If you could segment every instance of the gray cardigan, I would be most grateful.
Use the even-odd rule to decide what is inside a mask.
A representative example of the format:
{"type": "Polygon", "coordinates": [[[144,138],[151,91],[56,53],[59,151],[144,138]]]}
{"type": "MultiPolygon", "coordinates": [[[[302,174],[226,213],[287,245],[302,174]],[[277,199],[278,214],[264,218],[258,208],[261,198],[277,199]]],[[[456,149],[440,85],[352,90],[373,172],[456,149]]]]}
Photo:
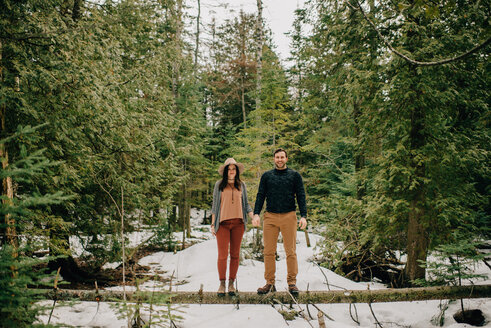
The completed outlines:
{"type": "MultiPolygon", "coordinates": [[[[218,180],[214,187],[212,208],[211,212],[215,215],[215,222],[214,224],[215,232],[217,232],[219,228],[220,222],[221,194],[221,192],[219,189],[219,185],[222,180],[218,180]]],[[[242,203],[243,221],[246,226],[247,222],[248,213],[253,211],[248,201],[247,196],[246,186],[244,182],[241,182],[242,199],[242,203]]]]}

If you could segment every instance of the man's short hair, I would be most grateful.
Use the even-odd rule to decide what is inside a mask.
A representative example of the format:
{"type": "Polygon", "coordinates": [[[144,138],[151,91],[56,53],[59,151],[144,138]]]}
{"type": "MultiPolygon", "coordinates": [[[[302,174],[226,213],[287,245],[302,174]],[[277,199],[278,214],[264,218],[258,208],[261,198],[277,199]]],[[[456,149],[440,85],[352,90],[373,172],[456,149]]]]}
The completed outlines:
{"type": "Polygon", "coordinates": [[[279,148],[275,150],[273,154],[274,157],[277,153],[281,152],[284,152],[285,153],[285,157],[288,158],[288,155],[286,150],[282,148],[279,148]]]}

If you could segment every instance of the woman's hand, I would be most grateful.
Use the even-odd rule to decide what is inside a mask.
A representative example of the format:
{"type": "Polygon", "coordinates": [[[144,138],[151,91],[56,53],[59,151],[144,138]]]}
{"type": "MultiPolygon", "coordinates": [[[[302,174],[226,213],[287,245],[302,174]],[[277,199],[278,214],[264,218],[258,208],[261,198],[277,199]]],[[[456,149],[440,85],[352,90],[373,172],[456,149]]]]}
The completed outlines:
{"type": "Polygon", "coordinates": [[[211,224],[210,229],[211,233],[214,235],[216,235],[215,228],[214,229],[214,224],[211,224]]]}

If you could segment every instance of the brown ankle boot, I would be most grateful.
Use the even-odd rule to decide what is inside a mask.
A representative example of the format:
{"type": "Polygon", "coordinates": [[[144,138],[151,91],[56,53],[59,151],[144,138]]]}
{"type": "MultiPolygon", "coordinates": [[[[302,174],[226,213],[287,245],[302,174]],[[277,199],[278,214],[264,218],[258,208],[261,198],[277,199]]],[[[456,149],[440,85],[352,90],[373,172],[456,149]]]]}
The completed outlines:
{"type": "Polygon", "coordinates": [[[225,280],[220,280],[220,285],[218,290],[217,293],[218,296],[225,296],[225,291],[226,287],[225,284],[225,280]]]}
{"type": "Polygon", "coordinates": [[[266,294],[270,292],[276,292],[276,289],[274,285],[270,284],[266,284],[266,285],[257,289],[257,293],[261,295],[262,294],[266,294]]]}
{"type": "Polygon", "coordinates": [[[228,288],[228,292],[229,296],[235,296],[236,294],[236,289],[234,285],[235,280],[229,280],[228,288]]]}
{"type": "Polygon", "coordinates": [[[288,287],[289,292],[294,296],[298,296],[299,292],[299,291],[298,287],[294,284],[290,284],[288,287]]]}

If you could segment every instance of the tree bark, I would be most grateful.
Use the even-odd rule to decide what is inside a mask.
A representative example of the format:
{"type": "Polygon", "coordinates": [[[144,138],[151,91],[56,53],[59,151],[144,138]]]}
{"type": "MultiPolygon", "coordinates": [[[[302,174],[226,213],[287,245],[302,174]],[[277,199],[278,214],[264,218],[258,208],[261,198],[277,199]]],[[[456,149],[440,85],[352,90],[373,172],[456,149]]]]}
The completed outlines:
{"type": "MultiPolygon", "coordinates": [[[[421,261],[426,261],[429,243],[429,238],[427,229],[425,226],[425,191],[426,189],[424,181],[426,174],[426,169],[421,154],[426,144],[426,114],[424,106],[423,93],[420,86],[421,76],[417,73],[417,66],[408,64],[407,68],[410,82],[409,88],[415,96],[412,103],[407,107],[410,111],[410,130],[409,134],[410,150],[409,164],[413,172],[410,183],[412,187],[410,191],[410,206],[408,215],[407,246],[407,260],[404,272],[407,283],[417,279],[425,279],[426,269],[422,266],[421,261]]],[[[423,45],[419,35],[413,29],[408,32],[406,41],[408,50],[413,53],[423,45]]],[[[408,17],[414,24],[421,25],[423,19],[419,17],[408,17]]]]}
{"type": "Polygon", "coordinates": [[[196,21],[196,41],[194,55],[194,61],[195,73],[197,73],[196,70],[198,62],[199,45],[200,31],[200,21],[201,9],[201,5],[200,0],[197,0],[197,9],[198,11],[196,21]]]}
{"type": "Polygon", "coordinates": [[[185,194],[185,212],[186,230],[186,234],[187,238],[190,238],[191,236],[191,229],[190,214],[191,206],[189,201],[191,196],[189,191],[189,187],[187,186],[186,185],[185,194]]]}
{"type": "MultiPolygon", "coordinates": [[[[297,298],[299,304],[357,303],[394,302],[399,302],[464,298],[486,298],[491,297],[491,285],[476,285],[472,286],[449,286],[418,288],[367,290],[301,292],[297,298]]],[[[165,292],[126,292],[128,301],[135,301],[148,302],[157,298],[155,294],[162,295],[168,295],[168,302],[174,303],[195,304],[267,304],[278,301],[284,304],[288,304],[292,302],[291,296],[286,292],[277,292],[259,296],[256,292],[239,292],[237,297],[218,297],[216,292],[177,292],[173,293],[165,292]]],[[[67,300],[77,299],[81,301],[109,301],[122,300],[123,295],[122,291],[106,290],[67,290],[59,289],[55,291],[51,290],[39,290],[40,295],[48,299],[67,300]]]]}
{"type": "Polygon", "coordinates": [[[261,93],[262,85],[261,87],[262,79],[262,61],[263,39],[263,26],[262,17],[263,7],[262,0],[257,0],[257,7],[258,11],[257,22],[257,33],[258,37],[257,44],[258,42],[257,49],[257,54],[256,63],[257,67],[256,78],[256,109],[261,109],[261,93]]]}
{"type": "Polygon", "coordinates": [[[75,22],[79,20],[81,17],[81,5],[83,0],[75,0],[73,6],[72,14],[72,18],[75,22]]]}
{"type": "MultiPolygon", "coordinates": [[[[16,229],[16,222],[10,213],[4,215],[5,231],[5,237],[4,242],[12,246],[16,249],[18,248],[18,241],[16,229]]],[[[2,195],[4,196],[2,200],[3,205],[7,207],[13,206],[13,197],[14,195],[12,178],[9,176],[2,179],[2,195]]],[[[0,112],[1,138],[4,138],[8,134],[6,123],[7,105],[5,102],[0,105],[0,112]]],[[[0,156],[2,163],[2,169],[6,170],[9,164],[9,158],[7,146],[2,142],[0,145],[0,156]]],[[[3,58],[3,44],[1,39],[0,42],[0,82],[4,88],[5,84],[3,73],[4,73],[3,58]]],[[[15,89],[19,92],[19,80],[17,76],[15,89]]]]}
{"type": "MultiPolygon", "coordinates": [[[[422,266],[421,261],[426,261],[429,243],[428,233],[424,226],[425,210],[424,206],[425,200],[425,188],[423,180],[425,177],[425,167],[419,158],[419,153],[426,143],[424,132],[425,120],[425,111],[418,101],[412,110],[411,117],[411,129],[410,133],[411,155],[411,165],[414,171],[412,179],[415,181],[415,187],[411,194],[410,207],[408,217],[407,244],[407,261],[405,269],[405,275],[408,280],[425,279],[425,268],[422,266]]],[[[416,71],[416,67],[410,67],[414,79],[417,79],[416,71]]],[[[420,94],[419,90],[414,90],[415,94],[420,94]]]]}
{"type": "Polygon", "coordinates": [[[241,97],[241,104],[242,112],[244,127],[245,129],[247,126],[247,118],[245,104],[245,84],[246,65],[245,44],[245,30],[244,26],[245,22],[244,15],[243,11],[241,11],[240,34],[240,53],[241,59],[240,57],[241,73],[240,79],[241,97]]]}
{"type": "MultiPolygon", "coordinates": [[[[356,152],[354,157],[355,163],[355,172],[357,181],[356,182],[357,186],[356,197],[358,200],[362,200],[365,195],[365,185],[360,177],[360,173],[365,166],[365,158],[363,150],[357,147],[356,152]]],[[[360,138],[360,122],[359,122],[361,114],[360,106],[356,101],[353,105],[353,115],[354,125],[355,137],[359,142],[360,138]]]]}
{"type": "Polygon", "coordinates": [[[176,11],[171,19],[174,19],[173,24],[175,24],[175,30],[174,39],[176,54],[176,58],[173,63],[172,68],[172,92],[174,97],[175,105],[175,112],[177,113],[179,109],[178,108],[179,91],[180,75],[180,64],[179,66],[181,55],[181,44],[182,22],[182,0],[176,0],[176,11]]]}

